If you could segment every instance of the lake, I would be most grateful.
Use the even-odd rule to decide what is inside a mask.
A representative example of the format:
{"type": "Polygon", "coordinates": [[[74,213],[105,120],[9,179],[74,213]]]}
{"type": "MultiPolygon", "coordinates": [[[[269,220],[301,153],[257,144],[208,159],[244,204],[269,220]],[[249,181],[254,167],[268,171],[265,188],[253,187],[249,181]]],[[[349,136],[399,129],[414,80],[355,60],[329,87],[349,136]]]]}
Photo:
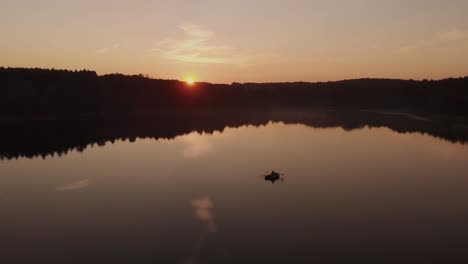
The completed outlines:
{"type": "MultiPolygon", "coordinates": [[[[468,238],[468,148],[464,142],[466,133],[464,126],[452,126],[456,131],[448,130],[445,124],[434,126],[433,120],[400,114],[378,113],[352,128],[338,122],[324,123],[325,118],[299,118],[296,112],[294,119],[265,117],[261,122],[237,120],[235,125],[223,124],[199,128],[196,121],[174,134],[152,137],[147,133],[115,137],[95,136],[101,140],[78,140],[79,144],[63,144],[71,139],[59,138],[60,131],[43,138],[44,142],[61,141],[54,150],[42,149],[38,138],[39,130],[19,130],[14,133],[25,136],[22,144],[15,139],[3,138],[3,158],[0,162],[1,258],[27,262],[50,263],[228,263],[344,263],[352,260],[399,263],[417,263],[424,259],[445,263],[465,255],[468,238]],[[273,170],[282,173],[282,179],[273,183],[263,178],[273,170]]],[[[351,118],[341,118],[346,124],[351,118]]]]}

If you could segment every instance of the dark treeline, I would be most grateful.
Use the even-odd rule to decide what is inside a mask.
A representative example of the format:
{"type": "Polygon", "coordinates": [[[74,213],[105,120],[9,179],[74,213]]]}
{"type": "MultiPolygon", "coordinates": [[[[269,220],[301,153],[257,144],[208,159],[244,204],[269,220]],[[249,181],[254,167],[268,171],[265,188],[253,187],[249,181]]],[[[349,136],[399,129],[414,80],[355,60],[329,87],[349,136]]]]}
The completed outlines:
{"type": "Polygon", "coordinates": [[[258,84],[252,83],[224,85],[220,84],[198,83],[191,87],[181,81],[152,79],[141,75],[128,76],[119,74],[114,74],[99,76],[93,71],[79,71],[9,68],[0,68],[1,95],[0,100],[0,122],[17,122],[21,120],[34,120],[88,118],[115,118],[153,114],[168,110],[219,109],[224,108],[235,109],[285,107],[336,107],[378,109],[400,109],[468,116],[468,77],[433,81],[396,80],[386,79],[365,79],[315,83],[272,83],[258,84]]]}
{"type": "Polygon", "coordinates": [[[118,120],[72,120],[50,121],[35,121],[0,126],[0,159],[13,159],[23,157],[30,158],[42,156],[63,155],[73,150],[81,152],[88,147],[96,145],[101,146],[121,140],[135,141],[137,139],[171,139],[194,131],[199,132],[211,133],[222,130],[227,127],[239,127],[245,125],[262,126],[271,121],[289,124],[301,124],[312,127],[319,128],[341,127],[346,130],[360,129],[364,127],[386,127],[398,133],[422,133],[453,142],[468,143],[468,127],[454,123],[448,123],[443,120],[426,120],[398,114],[383,114],[378,112],[351,110],[313,110],[283,109],[262,111],[257,110],[245,111],[194,111],[187,113],[168,113],[150,118],[118,120]]]}
{"type": "Polygon", "coordinates": [[[192,87],[181,81],[152,79],[141,75],[128,76],[117,74],[99,76],[93,71],[80,71],[4,68],[0,68],[0,159],[43,156],[66,153],[71,150],[83,151],[89,145],[100,145],[118,140],[134,140],[138,138],[171,138],[194,131],[211,133],[225,128],[246,125],[263,125],[271,121],[303,124],[314,127],[340,127],[349,130],[365,127],[387,127],[399,133],[413,132],[424,133],[454,142],[468,142],[467,125],[456,125],[467,121],[468,115],[468,78],[449,79],[437,81],[425,81],[374,79],[366,79],[319,83],[279,83],[257,84],[253,83],[224,85],[220,84],[198,83],[192,87]],[[357,109],[369,109],[377,111],[412,111],[434,117],[431,121],[419,120],[403,115],[391,115],[357,109]],[[448,124],[439,115],[456,115],[448,124]]]}

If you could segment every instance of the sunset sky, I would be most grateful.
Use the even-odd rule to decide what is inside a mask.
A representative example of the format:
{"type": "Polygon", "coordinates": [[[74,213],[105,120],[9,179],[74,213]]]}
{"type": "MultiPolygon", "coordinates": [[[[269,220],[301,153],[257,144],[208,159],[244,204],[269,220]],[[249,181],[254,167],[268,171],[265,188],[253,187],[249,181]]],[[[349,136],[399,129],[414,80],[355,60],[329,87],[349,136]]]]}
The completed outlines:
{"type": "Polygon", "coordinates": [[[95,70],[100,74],[116,72],[131,74],[144,73],[156,78],[173,79],[183,79],[193,75],[194,80],[225,83],[238,82],[320,81],[367,77],[435,79],[468,75],[468,0],[462,0],[282,0],[190,0],[79,0],[1,0],[0,5],[0,66],[81,69],[95,70]]]}

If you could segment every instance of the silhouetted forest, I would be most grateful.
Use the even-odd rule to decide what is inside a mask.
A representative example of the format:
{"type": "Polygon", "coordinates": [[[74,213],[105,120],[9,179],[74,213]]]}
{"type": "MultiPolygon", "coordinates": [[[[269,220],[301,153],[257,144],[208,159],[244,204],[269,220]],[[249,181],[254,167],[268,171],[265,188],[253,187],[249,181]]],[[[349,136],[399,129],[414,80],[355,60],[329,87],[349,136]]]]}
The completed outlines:
{"type": "Polygon", "coordinates": [[[94,72],[88,71],[0,68],[1,97],[0,102],[0,159],[60,155],[72,150],[82,151],[90,145],[101,145],[118,140],[135,140],[139,138],[172,138],[194,131],[210,133],[222,130],[226,127],[238,127],[244,125],[260,126],[272,121],[306,125],[313,127],[340,127],[349,130],[365,127],[387,127],[399,133],[415,132],[424,133],[454,142],[468,143],[468,77],[435,81],[392,80],[386,79],[365,79],[318,83],[271,83],[259,84],[253,83],[224,85],[220,84],[200,83],[190,86],[181,81],[152,79],[141,75],[130,76],[115,74],[99,76],[94,72]],[[421,118],[407,112],[421,114],[432,119],[421,118]]]}
{"type": "Polygon", "coordinates": [[[295,83],[234,83],[230,85],[203,83],[197,83],[192,87],[181,81],[152,79],[141,75],[128,76],[119,74],[98,76],[94,71],[79,71],[12,68],[0,68],[1,95],[0,100],[0,123],[7,123],[30,120],[109,118],[114,119],[130,117],[140,117],[168,111],[181,111],[207,109],[265,109],[283,107],[332,107],[370,109],[399,109],[468,116],[468,77],[433,81],[396,80],[386,79],[364,79],[314,83],[299,82],[295,83]]]}
{"type": "Polygon", "coordinates": [[[315,110],[285,109],[275,110],[264,111],[260,110],[240,111],[194,111],[187,113],[168,113],[152,117],[150,121],[146,118],[140,118],[121,120],[71,120],[49,121],[35,121],[0,126],[0,159],[11,159],[23,157],[31,158],[40,156],[44,157],[56,155],[63,155],[73,150],[81,152],[91,146],[101,146],[121,140],[128,140],[132,142],[138,139],[171,139],[194,131],[208,133],[222,131],[227,127],[239,127],[245,125],[262,126],[271,121],[289,124],[301,124],[312,127],[319,128],[341,127],[346,130],[360,129],[366,127],[386,127],[398,133],[422,133],[453,142],[468,143],[468,126],[447,121],[443,119],[427,119],[404,115],[354,110],[337,110],[329,109],[315,110]]]}

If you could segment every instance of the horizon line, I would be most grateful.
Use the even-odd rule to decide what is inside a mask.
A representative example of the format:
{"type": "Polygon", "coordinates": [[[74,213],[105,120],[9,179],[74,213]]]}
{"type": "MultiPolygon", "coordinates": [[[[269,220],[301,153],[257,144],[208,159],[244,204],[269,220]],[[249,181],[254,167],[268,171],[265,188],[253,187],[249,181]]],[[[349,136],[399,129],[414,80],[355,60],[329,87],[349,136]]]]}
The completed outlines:
{"type": "MultiPolygon", "coordinates": [[[[238,84],[274,84],[297,83],[308,83],[312,84],[317,83],[328,83],[348,81],[367,80],[389,80],[412,81],[417,81],[421,82],[426,81],[441,81],[455,79],[463,79],[468,78],[468,73],[464,76],[452,77],[448,77],[437,79],[429,79],[425,78],[421,79],[415,79],[411,78],[407,79],[402,78],[382,77],[359,77],[347,79],[340,79],[324,81],[303,81],[299,80],[295,81],[259,82],[241,82],[235,81],[228,83],[220,83],[205,81],[201,81],[195,80],[195,84],[229,85],[238,84]]],[[[144,73],[132,74],[116,72],[110,73],[100,74],[95,70],[85,69],[87,68],[79,69],[53,68],[29,67],[22,67],[0,66],[0,70],[4,69],[23,70],[34,70],[55,71],[78,72],[93,72],[99,77],[111,75],[136,76],[138,76],[153,80],[176,81],[185,83],[186,81],[178,79],[167,79],[155,77],[151,75],[144,73]]]]}

